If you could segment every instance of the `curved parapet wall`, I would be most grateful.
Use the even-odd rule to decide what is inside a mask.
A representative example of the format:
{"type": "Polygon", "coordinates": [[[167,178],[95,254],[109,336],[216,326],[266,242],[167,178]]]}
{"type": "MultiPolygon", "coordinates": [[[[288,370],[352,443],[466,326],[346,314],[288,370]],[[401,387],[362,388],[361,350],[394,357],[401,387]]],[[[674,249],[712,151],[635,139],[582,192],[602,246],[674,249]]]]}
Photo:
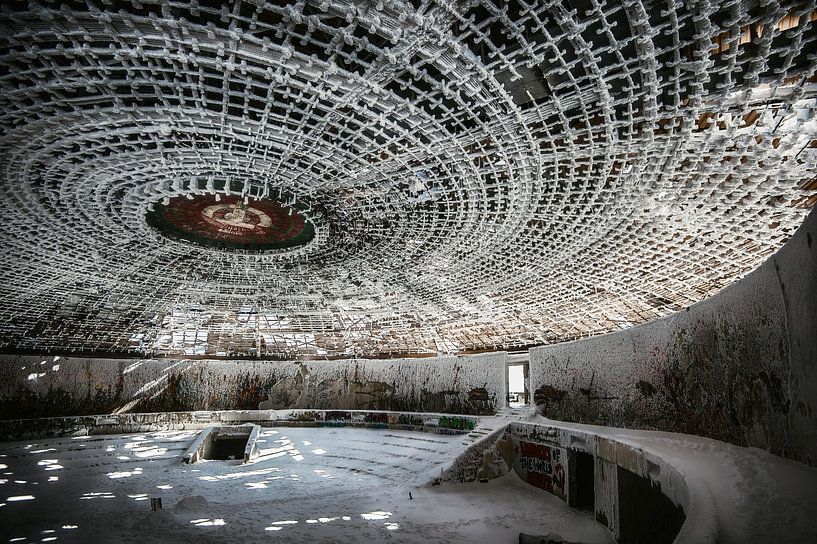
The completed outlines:
{"type": "Polygon", "coordinates": [[[491,414],[504,405],[506,352],[481,355],[408,359],[315,361],[306,362],[254,361],[99,359],[12,356],[0,357],[0,419],[10,419],[131,412],[162,412],[204,410],[223,410],[286,409],[291,408],[384,410],[470,414],[491,414]]]}
{"type": "Polygon", "coordinates": [[[756,448],[741,447],[708,438],[667,432],[620,429],[552,421],[535,416],[532,421],[501,424],[500,418],[480,418],[479,427],[496,429],[460,454],[441,479],[451,481],[470,481],[497,478],[512,469],[527,483],[553,493],[575,508],[592,512],[597,522],[607,527],[619,544],[743,544],[747,542],[775,544],[798,544],[817,540],[817,469],[773,455],[756,448]]]}
{"type": "Polygon", "coordinates": [[[658,457],[633,446],[592,433],[528,423],[511,423],[506,429],[501,449],[505,451],[512,467],[521,478],[530,484],[550,492],[573,506],[593,511],[596,521],[607,527],[620,544],[647,542],[654,544],[672,544],[681,532],[695,534],[683,535],[679,542],[693,541],[698,543],[707,542],[702,536],[699,526],[683,529],[687,511],[700,509],[704,504],[690,502],[690,492],[681,474],[673,467],[658,457]]]}
{"type": "Polygon", "coordinates": [[[548,418],[621,427],[665,430],[706,436],[740,445],[754,446],[812,465],[817,464],[817,212],[813,212],[783,248],[752,273],[711,298],[666,318],[612,334],[530,350],[531,385],[538,411],[548,418]]]}
{"type": "Polygon", "coordinates": [[[574,507],[593,512],[595,519],[609,530],[620,544],[644,542],[663,544],[694,542],[698,544],[715,541],[716,524],[711,515],[713,505],[711,496],[699,490],[690,490],[683,475],[670,463],[651,452],[590,429],[577,429],[567,426],[522,422],[512,422],[476,443],[460,455],[443,475],[443,480],[462,482],[497,478],[512,470],[527,483],[550,492],[574,507]],[[695,520],[691,523],[684,524],[689,514],[695,520]]]}
{"type": "Polygon", "coordinates": [[[478,422],[477,417],[448,414],[352,410],[233,410],[229,411],[210,411],[118,414],[8,420],[0,420],[0,440],[7,441],[81,435],[135,433],[174,430],[204,429],[214,425],[228,425],[251,424],[267,427],[287,426],[308,427],[343,427],[386,428],[443,434],[462,434],[473,430],[478,422]]]}

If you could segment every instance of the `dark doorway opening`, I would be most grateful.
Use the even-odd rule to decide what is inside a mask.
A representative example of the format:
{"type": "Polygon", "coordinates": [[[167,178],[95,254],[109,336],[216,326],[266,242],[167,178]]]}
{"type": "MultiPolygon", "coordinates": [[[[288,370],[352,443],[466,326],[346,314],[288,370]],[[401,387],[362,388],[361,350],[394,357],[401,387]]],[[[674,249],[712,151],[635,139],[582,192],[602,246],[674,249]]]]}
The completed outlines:
{"type": "Polygon", "coordinates": [[[617,472],[619,504],[619,542],[638,544],[672,544],[685,520],[685,515],[682,508],[674,503],[662,492],[659,484],[619,467],[617,472]]]}
{"type": "Polygon", "coordinates": [[[582,452],[576,452],[575,457],[575,500],[571,501],[573,506],[578,509],[588,511],[594,511],[595,497],[595,480],[594,473],[595,463],[593,454],[582,452]]]}

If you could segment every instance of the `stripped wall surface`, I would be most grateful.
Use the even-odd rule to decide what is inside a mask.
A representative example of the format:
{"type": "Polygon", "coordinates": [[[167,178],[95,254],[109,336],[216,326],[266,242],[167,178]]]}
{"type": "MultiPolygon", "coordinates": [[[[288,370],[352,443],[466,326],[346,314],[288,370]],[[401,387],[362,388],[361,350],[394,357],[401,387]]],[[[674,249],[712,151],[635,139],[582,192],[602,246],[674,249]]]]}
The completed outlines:
{"type": "Polygon", "coordinates": [[[499,352],[482,355],[413,359],[314,361],[309,362],[105,359],[6,356],[0,360],[0,419],[115,413],[202,410],[310,408],[420,411],[469,414],[489,414],[504,405],[504,376],[507,353],[499,352]]]}
{"type": "Polygon", "coordinates": [[[619,537],[619,526],[618,473],[618,468],[616,464],[606,459],[595,456],[594,461],[594,497],[595,501],[594,508],[596,521],[606,526],[615,538],[619,537]]]}
{"type": "Polygon", "coordinates": [[[780,251],[747,277],[711,298],[664,319],[613,334],[530,350],[530,361],[535,403],[542,414],[553,419],[627,427],[657,429],[702,435],[738,444],[758,447],[810,464],[817,464],[817,213],[813,213],[780,251]]]}

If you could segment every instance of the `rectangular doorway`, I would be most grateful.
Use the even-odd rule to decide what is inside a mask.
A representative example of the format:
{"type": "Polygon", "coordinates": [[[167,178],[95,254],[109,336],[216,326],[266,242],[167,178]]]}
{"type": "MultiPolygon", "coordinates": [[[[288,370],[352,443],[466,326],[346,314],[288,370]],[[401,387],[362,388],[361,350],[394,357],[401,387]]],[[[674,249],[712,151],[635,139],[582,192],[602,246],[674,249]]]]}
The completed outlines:
{"type": "Polygon", "coordinates": [[[507,388],[508,396],[507,400],[509,408],[517,408],[529,404],[530,395],[528,387],[529,373],[529,363],[520,363],[518,364],[509,364],[507,367],[507,388]]]}
{"type": "Polygon", "coordinates": [[[570,491],[576,493],[571,499],[572,506],[578,509],[593,512],[595,505],[595,459],[593,455],[589,453],[576,451],[574,458],[575,459],[574,468],[570,474],[573,479],[575,484],[570,491]]]}

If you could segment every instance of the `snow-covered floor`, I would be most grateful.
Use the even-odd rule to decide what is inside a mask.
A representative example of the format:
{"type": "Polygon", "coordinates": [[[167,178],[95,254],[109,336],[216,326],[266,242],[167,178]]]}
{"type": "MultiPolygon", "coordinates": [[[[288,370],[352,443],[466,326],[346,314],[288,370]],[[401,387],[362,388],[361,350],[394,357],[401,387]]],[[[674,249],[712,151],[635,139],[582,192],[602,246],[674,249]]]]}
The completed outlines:
{"type": "Polygon", "coordinates": [[[396,431],[347,428],[265,428],[259,441],[260,457],[248,466],[229,461],[207,461],[191,465],[181,465],[181,455],[197,434],[193,431],[65,438],[0,444],[0,542],[198,542],[382,542],[516,542],[520,531],[533,534],[559,533],[567,540],[595,543],[613,542],[607,531],[592,520],[591,514],[574,511],[558,499],[519,480],[514,473],[488,483],[425,485],[464,448],[462,437],[396,431]],[[149,497],[162,497],[164,510],[151,513],[149,497]]]}

